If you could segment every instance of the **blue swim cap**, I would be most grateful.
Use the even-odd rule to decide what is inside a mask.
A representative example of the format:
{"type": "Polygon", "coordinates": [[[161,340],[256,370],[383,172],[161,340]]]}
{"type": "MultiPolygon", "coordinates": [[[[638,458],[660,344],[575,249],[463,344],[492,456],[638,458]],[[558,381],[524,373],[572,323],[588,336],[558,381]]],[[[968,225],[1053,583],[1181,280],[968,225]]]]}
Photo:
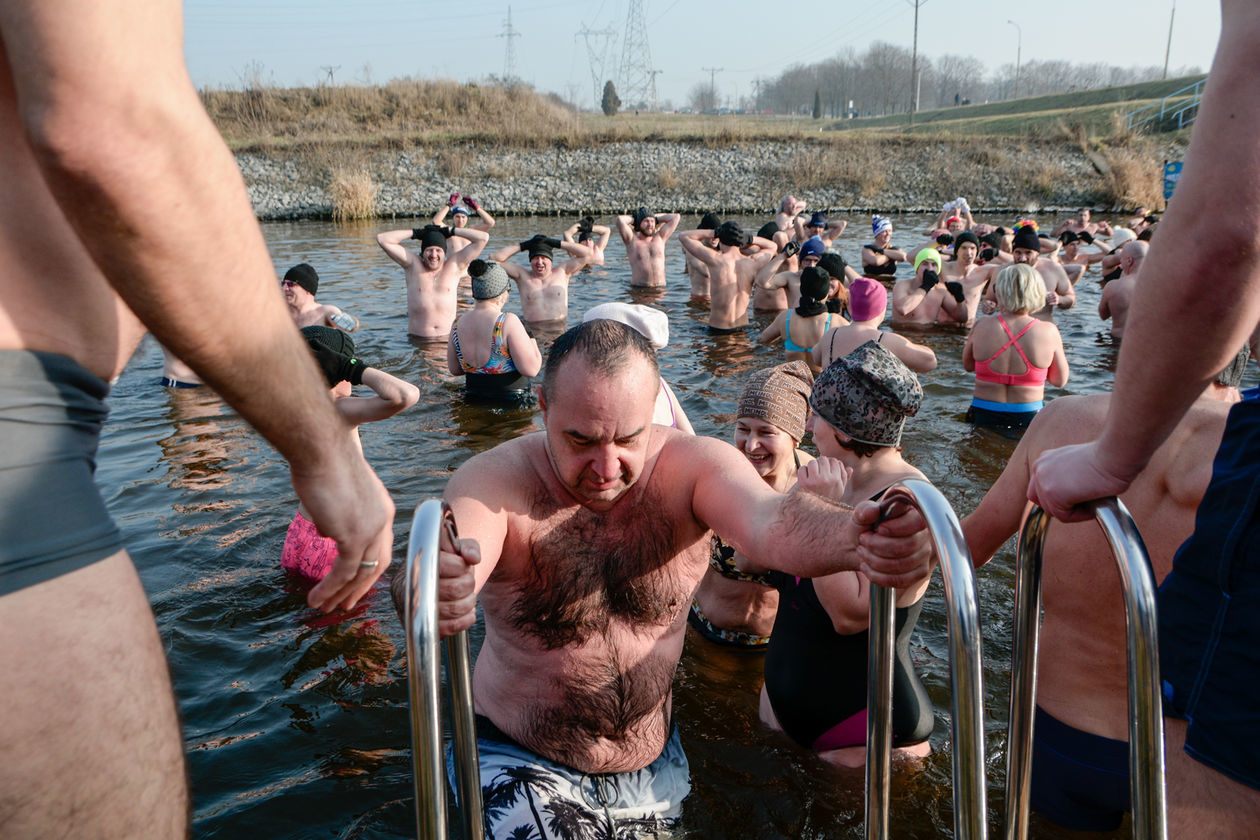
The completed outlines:
{"type": "Polygon", "coordinates": [[[825,245],[819,236],[812,236],[802,244],[799,254],[801,258],[810,256],[819,257],[825,252],[825,245]]]}

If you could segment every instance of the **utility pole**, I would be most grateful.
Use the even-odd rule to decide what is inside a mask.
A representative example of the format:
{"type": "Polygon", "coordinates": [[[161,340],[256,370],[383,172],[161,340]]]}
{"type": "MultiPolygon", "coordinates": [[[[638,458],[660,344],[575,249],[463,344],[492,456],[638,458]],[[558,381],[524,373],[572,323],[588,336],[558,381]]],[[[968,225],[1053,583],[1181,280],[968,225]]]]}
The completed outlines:
{"type": "Polygon", "coordinates": [[[340,69],[340,65],[332,66],[325,65],[320,67],[327,76],[327,83],[329,87],[334,86],[334,73],[340,69]]]}
{"type": "Polygon", "coordinates": [[[1171,44],[1173,29],[1173,22],[1175,15],[1175,0],[1173,1],[1171,11],[1165,59],[1163,71],[1162,79],[1166,79],[1168,74],[1169,61],[1171,48],[1171,44]]]}
{"type": "Polygon", "coordinates": [[[520,36],[519,32],[515,31],[512,25],[511,10],[509,5],[503,32],[497,36],[505,39],[505,51],[503,81],[505,85],[511,84],[516,79],[516,57],[514,39],[520,36]]]}
{"type": "Polygon", "coordinates": [[[1022,47],[1022,28],[1012,20],[1008,20],[1007,23],[1013,26],[1017,29],[1018,36],[1017,45],[1017,56],[1015,82],[1015,92],[1013,98],[1019,98],[1019,90],[1020,70],[1022,47]]]}
{"type": "Polygon", "coordinates": [[[604,83],[612,78],[612,74],[606,74],[609,57],[612,53],[612,39],[616,35],[616,31],[610,28],[599,30],[592,30],[584,24],[575,37],[582,37],[586,46],[593,87],[593,107],[598,110],[601,102],[602,90],[604,83]],[[598,37],[603,38],[602,46],[598,41],[592,39],[598,37]]]}
{"type": "Polygon", "coordinates": [[[705,68],[700,68],[705,72],[709,72],[711,77],[710,88],[710,94],[713,100],[713,107],[716,108],[718,100],[715,83],[715,76],[717,72],[723,72],[725,68],[713,68],[707,67],[705,68]]]}
{"type": "Polygon", "coordinates": [[[909,125],[913,126],[915,113],[918,107],[917,64],[917,44],[919,9],[922,0],[914,0],[914,29],[912,59],[911,76],[910,82],[911,86],[910,97],[909,125]]]}

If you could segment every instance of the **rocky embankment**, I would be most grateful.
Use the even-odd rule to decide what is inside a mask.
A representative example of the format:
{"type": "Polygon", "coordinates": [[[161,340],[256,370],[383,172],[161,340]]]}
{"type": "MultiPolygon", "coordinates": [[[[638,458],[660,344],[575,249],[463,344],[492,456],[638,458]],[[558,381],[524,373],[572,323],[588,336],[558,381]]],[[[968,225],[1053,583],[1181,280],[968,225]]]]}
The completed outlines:
{"type": "MultiPolygon", "coordinates": [[[[473,195],[493,214],[611,214],[646,204],[656,211],[758,213],[773,209],[788,191],[806,200],[810,207],[838,211],[936,211],[945,200],[964,195],[976,211],[1036,212],[1091,206],[1108,209],[1142,202],[1117,199],[1108,156],[1064,143],[1013,140],[874,140],[855,138],[851,143],[751,142],[718,147],[704,142],[624,142],[574,149],[519,150],[470,146],[357,151],[246,152],[236,155],[258,217],[267,220],[333,217],[332,183],[339,173],[365,172],[375,191],[375,216],[421,218],[429,215],[453,191],[473,195]]],[[[1151,172],[1159,170],[1159,151],[1147,152],[1151,172]]]]}

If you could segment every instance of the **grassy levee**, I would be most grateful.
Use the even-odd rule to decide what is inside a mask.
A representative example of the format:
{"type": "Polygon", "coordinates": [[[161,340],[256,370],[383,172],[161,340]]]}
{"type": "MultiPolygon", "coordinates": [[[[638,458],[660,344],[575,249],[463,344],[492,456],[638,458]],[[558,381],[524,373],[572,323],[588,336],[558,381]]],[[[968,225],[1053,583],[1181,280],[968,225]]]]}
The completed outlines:
{"type": "Polygon", "coordinates": [[[910,126],[908,114],[830,121],[826,127],[839,131],[862,130],[883,133],[940,133],[1019,136],[1040,132],[1064,119],[1075,120],[1094,130],[1105,130],[1114,122],[1116,113],[1123,116],[1175,93],[1206,77],[1198,75],[1159,81],[923,111],[914,114],[914,125],[910,126]]]}
{"type": "Polygon", "coordinates": [[[931,205],[943,196],[971,195],[994,206],[1077,203],[1130,207],[1159,203],[1159,163],[1185,135],[1141,136],[1126,130],[1122,114],[1187,83],[1180,80],[920,113],[911,132],[904,116],[838,122],[783,115],[584,114],[530,88],[407,79],[379,86],[356,85],[289,89],[258,85],[242,90],[205,90],[201,98],[224,138],[237,155],[284,163],[298,174],[283,178],[260,169],[271,193],[315,189],[317,197],[298,200],[300,213],[351,219],[406,212],[438,202],[447,182],[458,181],[463,190],[500,198],[499,212],[551,212],[559,208],[636,206],[645,193],[677,206],[716,206],[743,211],[772,206],[784,192],[809,193],[817,206],[905,209],[931,205]],[[744,178],[714,178],[722,166],[744,178]]]}

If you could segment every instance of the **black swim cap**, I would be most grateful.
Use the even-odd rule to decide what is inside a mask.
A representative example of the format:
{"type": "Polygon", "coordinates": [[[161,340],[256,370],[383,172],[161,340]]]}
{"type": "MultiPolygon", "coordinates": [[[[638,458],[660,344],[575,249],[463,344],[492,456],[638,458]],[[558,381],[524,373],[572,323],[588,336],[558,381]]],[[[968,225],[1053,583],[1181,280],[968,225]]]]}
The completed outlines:
{"type": "Polygon", "coordinates": [[[968,230],[961,233],[955,237],[954,241],[955,253],[960,245],[969,242],[979,248],[980,244],[979,238],[972,232],[968,230]]]}
{"type": "Polygon", "coordinates": [[[301,263],[289,269],[284,276],[284,280],[291,282],[313,295],[317,292],[319,281],[318,275],[313,267],[305,263],[301,263]]]}
{"type": "Polygon", "coordinates": [[[425,230],[420,239],[421,247],[422,251],[430,247],[438,247],[446,250],[447,239],[441,232],[435,229],[425,230]]]}
{"type": "Polygon", "coordinates": [[[800,293],[802,302],[807,300],[816,301],[824,301],[829,295],[831,275],[825,270],[815,265],[802,270],[800,280],[800,293]]]}
{"type": "Polygon", "coordinates": [[[1040,252],[1040,239],[1036,231],[1030,226],[1021,226],[1014,236],[1013,249],[1022,249],[1040,252]]]}
{"type": "Polygon", "coordinates": [[[819,259],[818,267],[823,269],[832,277],[837,278],[844,282],[845,274],[845,270],[847,263],[841,255],[835,252],[824,252],[819,259]]]}
{"type": "Polygon", "coordinates": [[[531,260],[536,256],[543,256],[549,259],[553,259],[553,250],[551,246],[547,244],[545,238],[536,238],[530,241],[527,252],[531,260]]]}
{"type": "Polygon", "coordinates": [[[632,217],[633,221],[633,226],[637,231],[642,221],[654,215],[646,206],[640,206],[634,213],[632,217]]]}
{"type": "Polygon", "coordinates": [[[742,246],[743,242],[743,232],[739,224],[733,221],[725,221],[715,231],[715,235],[721,244],[731,246],[742,246]]]}
{"type": "Polygon", "coordinates": [[[705,230],[714,230],[722,223],[717,215],[711,212],[705,214],[699,222],[698,229],[705,230]]]}

